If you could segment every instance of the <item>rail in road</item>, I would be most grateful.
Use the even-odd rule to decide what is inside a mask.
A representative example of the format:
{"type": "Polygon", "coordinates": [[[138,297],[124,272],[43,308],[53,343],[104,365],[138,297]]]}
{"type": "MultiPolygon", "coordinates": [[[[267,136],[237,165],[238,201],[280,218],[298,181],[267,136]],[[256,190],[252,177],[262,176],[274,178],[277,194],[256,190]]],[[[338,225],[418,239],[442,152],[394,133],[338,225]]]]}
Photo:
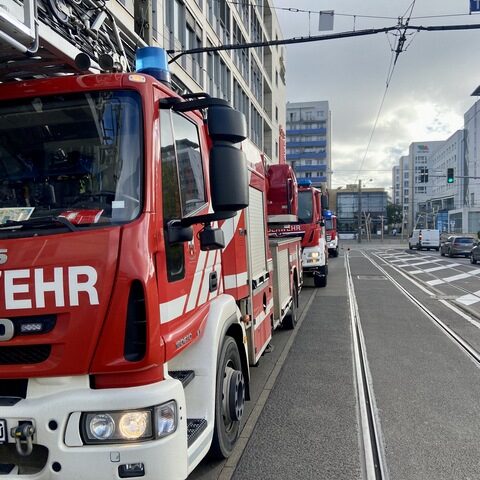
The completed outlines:
{"type": "Polygon", "coordinates": [[[408,257],[405,248],[352,248],[346,255],[330,262],[329,285],[324,289],[304,289],[302,323],[287,350],[288,337],[273,335],[274,356],[265,358],[253,373],[260,394],[250,407],[256,422],[248,422],[242,433],[241,447],[229,461],[219,464],[203,463],[191,478],[214,479],[368,479],[479,479],[480,383],[480,324],[471,305],[463,305],[467,311],[454,302],[468,291],[475,292],[476,273],[460,279],[431,286],[432,273],[442,279],[469,272],[472,267],[461,259],[447,259],[454,264],[446,269],[418,274],[413,271],[441,266],[439,255],[415,254],[408,257]]]}

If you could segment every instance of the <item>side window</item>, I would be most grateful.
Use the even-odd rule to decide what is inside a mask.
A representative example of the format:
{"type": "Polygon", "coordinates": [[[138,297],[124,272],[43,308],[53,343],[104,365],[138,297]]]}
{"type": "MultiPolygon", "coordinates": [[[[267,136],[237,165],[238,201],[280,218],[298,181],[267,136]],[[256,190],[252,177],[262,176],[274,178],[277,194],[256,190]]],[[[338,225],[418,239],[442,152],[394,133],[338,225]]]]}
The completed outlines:
{"type": "Polygon", "coordinates": [[[180,185],[182,210],[183,216],[186,216],[202,207],[206,202],[203,170],[200,149],[200,144],[197,126],[185,117],[175,112],[172,114],[175,137],[175,143],[178,161],[178,174],[180,185]]]}
{"type": "MultiPolygon", "coordinates": [[[[160,117],[161,143],[160,149],[162,176],[162,186],[163,216],[165,225],[169,220],[181,218],[181,207],[178,170],[176,161],[175,146],[170,111],[166,110],[160,110],[160,117]]],[[[182,279],[185,275],[184,262],[184,244],[170,245],[165,241],[166,262],[167,268],[167,276],[169,281],[174,281],[182,279]]]]}

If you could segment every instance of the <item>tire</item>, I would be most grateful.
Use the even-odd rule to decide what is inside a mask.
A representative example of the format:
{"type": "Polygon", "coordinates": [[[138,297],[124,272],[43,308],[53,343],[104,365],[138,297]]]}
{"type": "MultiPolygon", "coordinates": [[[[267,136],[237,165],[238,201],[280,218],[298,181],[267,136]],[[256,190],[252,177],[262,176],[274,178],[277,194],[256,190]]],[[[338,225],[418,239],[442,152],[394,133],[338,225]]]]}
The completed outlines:
{"type": "Polygon", "coordinates": [[[477,262],[476,258],[475,260],[473,253],[470,257],[470,263],[472,264],[476,264],[477,262]]]}
{"type": "Polygon", "coordinates": [[[409,250],[413,250],[413,248],[409,243],[409,250]]]}
{"type": "Polygon", "coordinates": [[[439,247],[437,247],[434,249],[438,252],[439,251],[439,247]]]}
{"type": "Polygon", "coordinates": [[[297,323],[297,316],[298,296],[296,287],[294,287],[292,298],[292,302],[291,307],[289,311],[283,320],[282,325],[285,329],[293,330],[297,323]]]}
{"type": "Polygon", "coordinates": [[[218,360],[216,378],[215,405],[215,421],[214,432],[210,452],[210,457],[217,459],[224,459],[229,457],[232,452],[238,438],[240,429],[240,421],[243,414],[245,399],[245,384],[242,370],[240,354],[235,340],[231,336],[226,336],[223,341],[218,360]],[[235,400],[229,404],[229,400],[232,396],[232,387],[235,392],[235,400]],[[232,415],[230,407],[235,407],[232,415]]]}
{"type": "Polygon", "coordinates": [[[453,258],[453,254],[451,250],[449,250],[448,255],[450,258],[453,258]]]}
{"type": "Polygon", "coordinates": [[[334,252],[333,255],[333,257],[338,257],[339,255],[339,251],[338,247],[337,247],[334,252]]]}

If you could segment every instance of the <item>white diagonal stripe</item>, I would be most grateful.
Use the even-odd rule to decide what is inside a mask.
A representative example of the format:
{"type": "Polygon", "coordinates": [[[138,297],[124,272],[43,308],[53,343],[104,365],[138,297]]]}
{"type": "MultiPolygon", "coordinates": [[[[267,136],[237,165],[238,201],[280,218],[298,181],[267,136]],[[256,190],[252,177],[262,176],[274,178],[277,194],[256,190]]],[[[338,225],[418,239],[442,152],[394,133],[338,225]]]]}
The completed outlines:
{"type": "Polygon", "coordinates": [[[465,305],[471,305],[475,303],[480,302],[480,290],[457,298],[456,301],[461,303],[465,305]]]}

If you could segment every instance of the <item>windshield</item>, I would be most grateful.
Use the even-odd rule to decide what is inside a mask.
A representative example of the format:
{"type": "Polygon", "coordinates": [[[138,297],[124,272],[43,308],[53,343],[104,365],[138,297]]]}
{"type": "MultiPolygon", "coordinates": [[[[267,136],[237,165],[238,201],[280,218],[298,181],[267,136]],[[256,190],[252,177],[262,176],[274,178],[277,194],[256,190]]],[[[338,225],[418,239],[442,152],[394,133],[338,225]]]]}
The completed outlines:
{"type": "Polygon", "coordinates": [[[325,226],[326,230],[333,230],[334,228],[333,224],[333,220],[331,219],[326,219],[325,222],[325,226]]]}
{"type": "Polygon", "coordinates": [[[312,203],[312,193],[309,189],[308,191],[299,192],[298,199],[298,216],[300,221],[304,223],[311,223],[312,221],[313,208],[312,203]]]}
{"type": "Polygon", "coordinates": [[[460,244],[469,244],[473,243],[473,238],[457,238],[456,240],[455,238],[455,243],[460,244]]]}
{"type": "MultiPolygon", "coordinates": [[[[4,102],[0,104],[0,225],[9,229],[28,230],[28,225],[41,225],[37,219],[67,219],[69,223],[80,227],[129,221],[139,215],[141,205],[142,151],[142,124],[139,94],[129,91],[106,91],[52,96],[4,102]]],[[[64,220],[51,223],[62,226],[64,220]]]]}

